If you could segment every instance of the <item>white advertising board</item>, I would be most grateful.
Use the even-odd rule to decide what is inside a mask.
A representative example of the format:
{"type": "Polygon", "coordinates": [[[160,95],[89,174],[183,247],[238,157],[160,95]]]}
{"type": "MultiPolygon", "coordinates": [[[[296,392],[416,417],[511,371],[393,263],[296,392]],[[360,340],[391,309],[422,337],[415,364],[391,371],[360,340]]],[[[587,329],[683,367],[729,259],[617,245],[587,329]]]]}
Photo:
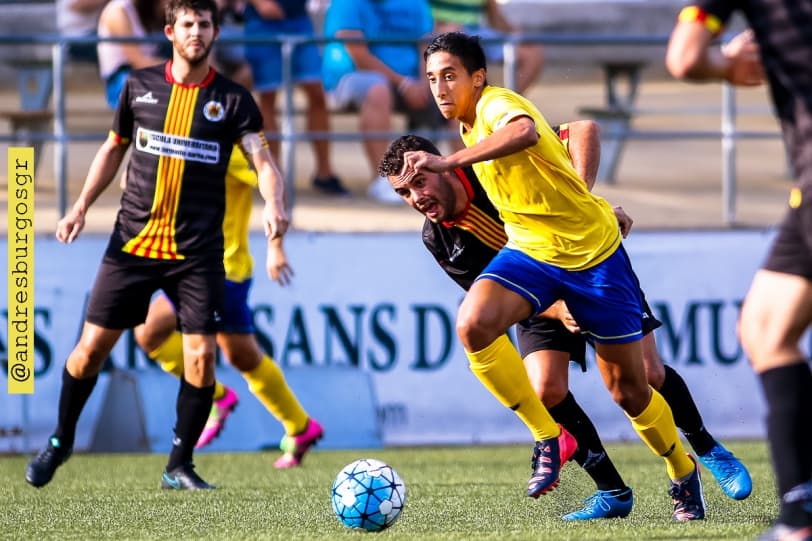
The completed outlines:
{"type": "MultiPolygon", "coordinates": [[[[513,414],[503,408],[473,377],[454,331],[455,311],[464,293],[446,277],[423,247],[418,233],[358,234],[317,234],[291,233],[285,242],[295,273],[294,283],[285,289],[269,281],[263,270],[265,239],[260,235],[252,236],[252,248],[258,262],[251,299],[259,339],[285,369],[337,367],[363,371],[371,375],[385,445],[528,441],[528,432],[513,414]]],[[[772,233],[756,231],[635,232],[625,243],[653,311],[665,324],[656,332],[661,356],[686,379],[709,429],[719,437],[763,437],[763,402],[757,382],[735,336],[735,323],[740,303],[767,250],[772,233]]],[[[0,393],[0,451],[17,450],[29,451],[41,445],[54,426],[62,368],[80,330],[84,304],[107,240],[105,236],[86,235],[67,247],[46,236],[36,242],[35,394],[28,397],[0,393]]],[[[607,440],[636,437],[622,412],[612,403],[591,360],[586,375],[572,364],[570,378],[572,391],[607,440]]],[[[111,355],[114,366],[138,372],[155,370],[126,334],[111,355]]],[[[97,389],[82,416],[76,447],[87,448],[101,404],[102,389],[97,389]]],[[[352,415],[351,403],[318,408],[338,417],[352,415]]],[[[217,447],[222,451],[245,436],[235,427],[217,447]]],[[[0,331],[0,357],[6,358],[6,324],[0,331]]],[[[224,363],[218,370],[232,382],[235,371],[224,363]]],[[[301,397],[304,403],[328,399],[318,395],[301,397]]],[[[174,393],[164,399],[167,408],[174,409],[174,393]]],[[[323,418],[329,436],[331,421],[323,418]]],[[[0,255],[5,262],[5,240],[0,255]]]]}

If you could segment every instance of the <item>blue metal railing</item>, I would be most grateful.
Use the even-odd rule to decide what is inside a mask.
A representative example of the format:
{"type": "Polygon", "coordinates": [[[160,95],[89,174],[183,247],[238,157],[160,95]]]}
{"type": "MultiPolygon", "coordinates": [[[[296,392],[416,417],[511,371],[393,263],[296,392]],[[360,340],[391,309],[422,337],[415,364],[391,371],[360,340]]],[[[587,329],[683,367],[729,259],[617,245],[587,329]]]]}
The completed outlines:
{"type": "MultiPolygon", "coordinates": [[[[34,133],[29,135],[30,140],[53,142],[55,146],[54,169],[60,215],[64,215],[67,205],[67,144],[72,141],[102,141],[107,134],[70,134],[66,127],[66,101],[65,74],[68,46],[72,44],[91,44],[103,41],[128,43],[163,42],[163,38],[119,38],[71,37],[49,34],[24,36],[0,35],[0,46],[13,45],[50,46],[50,63],[53,82],[54,110],[53,133],[34,133]]],[[[293,204],[295,171],[295,143],[320,139],[335,141],[356,141],[377,137],[389,139],[399,136],[401,132],[365,134],[354,132],[297,132],[295,126],[294,87],[292,73],[292,54],[297,46],[311,44],[323,45],[329,42],[369,42],[363,39],[310,38],[259,36],[236,38],[222,38],[218,43],[260,44],[279,43],[282,51],[283,99],[279,134],[269,134],[269,138],[281,141],[281,165],[285,175],[291,205],[293,204]]],[[[735,165],[736,141],[740,139],[760,139],[781,137],[778,131],[738,131],[735,126],[736,110],[734,89],[728,85],[722,85],[721,125],[719,130],[625,130],[621,137],[625,139],[667,140],[680,139],[720,139],[722,146],[722,212],[725,222],[730,225],[735,219],[736,172],[735,165]]],[[[483,43],[502,43],[504,55],[504,85],[511,88],[515,86],[516,64],[516,47],[524,42],[555,46],[578,47],[602,46],[609,47],[665,47],[669,36],[647,35],[641,36],[562,34],[524,34],[496,39],[483,39],[483,43]]],[[[430,137],[454,137],[450,132],[417,132],[430,137]]],[[[13,137],[0,135],[0,141],[13,141],[13,137]]],[[[402,40],[375,40],[383,42],[402,42],[402,40]]],[[[20,65],[24,60],[15,59],[15,64],[20,65]]],[[[618,136],[608,133],[604,136],[609,138],[618,136]]]]}

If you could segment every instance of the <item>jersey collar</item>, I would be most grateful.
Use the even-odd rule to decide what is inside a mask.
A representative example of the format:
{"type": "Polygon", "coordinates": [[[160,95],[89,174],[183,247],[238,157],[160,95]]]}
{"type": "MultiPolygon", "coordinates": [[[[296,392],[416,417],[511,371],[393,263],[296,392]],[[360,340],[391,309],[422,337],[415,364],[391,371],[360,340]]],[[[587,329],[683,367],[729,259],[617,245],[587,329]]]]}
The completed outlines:
{"type": "Polygon", "coordinates": [[[453,219],[448,221],[443,221],[442,224],[447,228],[453,228],[464,220],[470,209],[474,196],[474,191],[469,178],[463,168],[455,168],[454,172],[461,182],[465,189],[468,200],[467,201],[465,207],[461,213],[453,219]]]}
{"type": "Polygon", "coordinates": [[[213,81],[216,73],[214,69],[210,67],[208,73],[202,82],[198,84],[186,84],[175,81],[171,71],[172,60],[169,60],[165,65],[165,76],[168,83],[178,85],[185,88],[206,87],[213,81]]]}

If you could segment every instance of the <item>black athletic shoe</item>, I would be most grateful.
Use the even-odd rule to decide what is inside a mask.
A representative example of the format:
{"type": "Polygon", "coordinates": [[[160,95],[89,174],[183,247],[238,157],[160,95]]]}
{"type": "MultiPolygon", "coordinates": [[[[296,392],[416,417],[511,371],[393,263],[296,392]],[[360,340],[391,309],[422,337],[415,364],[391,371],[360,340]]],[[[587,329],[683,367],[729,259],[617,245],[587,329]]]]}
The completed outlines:
{"type": "Polygon", "coordinates": [[[189,463],[178,467],[168,472],[164,471],[162,476],[161,489],[182,490],[208,490],[216,488],[215,486],[207,483],[195,473],[193,463],[189,463]]]}
{"type": "Polygon", "coordinates": [[[72,452],[72,448],[63,449],[59,438],[52,436],[49,440],[48,445],[28,463],[26,470],[26,481],[33,486],[37,488],[44,486],[51,481],[57,468],[69,458],[72,452]]]}
{"type": "Polygon", "coordinates": [[[346,189],[338,178],[334,176],[330,176],[322,178],[317,178],[313,179],[313,186],[315,190],[323,194],[327,195],[343,197],[347,197],[351,195],[350,191],[346,189]]]}

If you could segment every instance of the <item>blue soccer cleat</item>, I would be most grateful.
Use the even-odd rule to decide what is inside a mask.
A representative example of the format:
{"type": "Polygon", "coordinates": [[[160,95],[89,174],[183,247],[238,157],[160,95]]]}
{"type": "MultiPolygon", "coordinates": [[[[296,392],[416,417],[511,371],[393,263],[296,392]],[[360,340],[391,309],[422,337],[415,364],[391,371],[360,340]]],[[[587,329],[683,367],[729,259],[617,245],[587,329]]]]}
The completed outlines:
{"type": "Polygon", "coordinates": [[[747,468],[728,450],[718,442],[707,454],[698,457],[704,467],[708,469],[714,477],[725,494],[735,500],[742,500],[748,497],[752,490],[752,481],[747,468]]]}
{"type": "Polygon", "coordinates": [[[595,494],[584,500],[585,505],[583,509],[569,513],[563,516],[562,519],[568,521],[581,521],[597,519],[618,518],[625,518],[631,512],[633,505],[633,494],[632,489],[628,487],[624,489],[608,490],[598,490],[595,494]]]}

